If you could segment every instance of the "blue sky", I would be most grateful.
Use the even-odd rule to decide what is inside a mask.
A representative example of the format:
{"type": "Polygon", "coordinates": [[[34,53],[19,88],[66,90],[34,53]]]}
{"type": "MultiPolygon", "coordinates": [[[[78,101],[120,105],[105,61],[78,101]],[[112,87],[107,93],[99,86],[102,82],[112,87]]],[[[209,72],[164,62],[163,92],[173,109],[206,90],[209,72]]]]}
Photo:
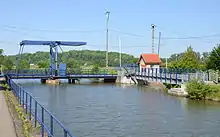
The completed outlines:
{"type": "MultiPolygon", "coordinates": [[[[106,17],[104,13],[108,10],[110,14],[109,29],[110,27],[109,40],[109,50],[114,51],[119,51],[118,42],[119,35],[122,43],[122,52],[128,53],[137,56],[142,53],[151,53],[151,25],[152,23],[156,25],[155,32],[155,37],[158,37],[158,33],[161,32],[163,37],[167,37],[171,38],[176,37],[206,36],[207,35],[220,34],[219,20],[220,12],[220,8],[219,7],[220,1],[216,0],[169,0],[165,1],[159,0],[78,0],[65,0],[61,1],[51,0],[24,0],[20,1],[16,0],[0,0],[1,5],[0,12],[1,21],[0,22],[0,48],[4,49],[6,54],[17,54],[19,47],[18,43],[23,39],[36,40],[58,40],[79,41],[83,41],[87,42],[87,45],[82,47],[65,47],[64,50],[75,49],[79,50],[84,49],[105,50],[105,37],[106,17]]],[[[185,51],[187,46],[191,45],[195,50],[200,52],[209,51],[220,41],[220,36],[218,37],[206,37],[195,39],[161,39],[161,56],[166,57],[173,53],[176,53],[185,51]]],[[[41,50],[47,51],[49,47],[43,46],[28,46],[23,50],[26,52],[33,52],[41,50]]],[[[158,39],[155,39],[155,51],[157,51],[157,47],[158,39]]]]}

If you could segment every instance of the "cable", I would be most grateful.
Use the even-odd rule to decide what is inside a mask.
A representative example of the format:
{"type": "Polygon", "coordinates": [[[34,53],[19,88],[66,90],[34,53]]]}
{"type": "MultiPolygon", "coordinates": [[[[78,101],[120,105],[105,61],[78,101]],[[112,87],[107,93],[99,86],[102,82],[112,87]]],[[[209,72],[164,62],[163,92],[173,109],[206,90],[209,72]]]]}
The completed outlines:
{"type": "MultiPolygon", "coordinates": [[[[5,29],[2,29],[2,31],[6,31],[14,33],[17,33],[22,35],[27,36],[29,35],[30,36],[31,35],[27,33],[28,32],[25,33],[20,31],[8,29],[3,28],[5,29]]],[[[32,35],[31,36],[32,36],[42,39],[46,37],[39,36],[38,34],[38,36],[34,35],[36,36],[32,35]]]]}
{"type": "MultiPolygon", "coordinates": [[[[200,39],[214,37],[220,37],[220,33],[216,34],[214,34],[202,36],[194,36],[180,37],[161,37],[161,39],[178,39],[176,40],[181,39],[200,39]]],[[[160,28],[164,30],[164,28],[160,26],[156,25],[154,26],[160,28]]],[[[180,35],[178,34],[176,34],[178,33],[172,31],[172,33],[178,36],[180,35]]],[[[158,37],[154,37],[157,39],[158,39],[158,37]]]]}
{"type": "Polygon", "coordinates": [[[102,32],[105,30],[58,30],[44,29],[37,29],[31,28],[19,27],[8,25],[3,25],[3,27],[14,29],[24,30],[33,31],[48,32],[58,32],[73,33],[74,32],[78,33],[82,33],[97,32],[102,32]]]}
{"type": "MultiPolygon", "coordinates": [[[[178,39],[176,40],[181,39],[200,39],[214,37],[220,37],[220,34],[215,34],[211,35],[199,36],[183,37],[161,37],[161,39],[178,39]]],[[[158,39],[158,37],[156,37],[154,38],[158,39]]]]}
{"type": "Polygon", "coordinates": [[[120,31],[115,29],[110,29],[110,31],[115,32],[121,33],[127,35],[139,37],[143,37],[141,38],[145,37],[146,39],[146,36],[138,34],[127,32],[120,31]]]}
{"type": "MultiPolygon", "coordinates": [[[[79,33],[90,33],[99,32],[103,32],[106,30],[58,30],[42,29],[37,29],[29,28],[19,27],[8,25],[3,25],[3,27],[14,29],[18,29],[23,31],[24,30],[34,31],[47,32],[59,32],[74,33],[72,32],[79,33]]],[[[178,39],[176,40],[181,39],[198,39],[214,37],[220,37],[220,34],[211,34],[213,35],[197,36],[181,37],[161,37],[161,39],[178,39]]],[[[124,32],[119,30],[113,29],[109,29],[109,31],[114,32],[120,33],[126,35],[134,36],[137,37],[146,38],[146,36],[144,35],[137,34],[129,32],[124,32]]],[[[7,31],[16,32],[15,30],[4,29],[2,30],[7,31]]],[[[161,26],[155,25],[155,26],[164,29],[161,26]]],[[[158,39],[158,37],[155,37],[155,39],[158,39]]],[[[174,34],[177,35],[177,33],[174,34]]]]}

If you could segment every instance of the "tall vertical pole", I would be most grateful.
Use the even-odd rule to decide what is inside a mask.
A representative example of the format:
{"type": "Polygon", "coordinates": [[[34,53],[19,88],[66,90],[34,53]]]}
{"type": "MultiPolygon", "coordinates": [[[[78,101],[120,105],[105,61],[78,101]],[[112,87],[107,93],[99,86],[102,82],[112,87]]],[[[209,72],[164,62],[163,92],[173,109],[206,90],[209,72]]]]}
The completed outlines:
{"type": "Polygon", "coordinates": [[[110,11],[109,13],[108,11],[104,14],[107,15],[106,26],[106,68],[108,68],[108,29],[109,17],[110,11]]]}
{"type": "Polygon", "coordinates": [[[20,59],[22,52],[21,54],[22,45],[20,45],[19,52],[19,53],[16,58],[16,73],[18,73],[20,63],[21,59],[20,59]]]}
{"type": "Polygon", "coordinates": [[[166,69],[167,67],[167,56],[166,58],[166,69]]]}
{"type": "Polygon", "coordinates": [[[52,63],[53,55],[53,50],[51,44],[50,47],[50,54],[49,52],[50,56],[50,68],[49,71],[51,76],[53,73],[52,69],[53,71],[53,65],[52,67],[53,61],[52,63]]]}
{"type": "Polygon", "coordinates": [[[59,75],[58,74],[58,45],[56,45],[55,48],[55,76],[59,75]]]}
{"type": "Polygon", "coordinates": [[[153,24],[151,24],[152,30],[152,53],[154,53],[154,31],[155,25],[153,24]]]}
{"type": "Polygon", "coordinates": [[[119,57],[120,69],[121,67],[121,62],[122,64],[121,59],[121,39],[119,35],[119,57]]]}
{"type": "Polygon", "coordinates": [[[160,44],[161,32],[159,32],[159,36],[158,49],[158,55],[160,55],[160,44]]]}

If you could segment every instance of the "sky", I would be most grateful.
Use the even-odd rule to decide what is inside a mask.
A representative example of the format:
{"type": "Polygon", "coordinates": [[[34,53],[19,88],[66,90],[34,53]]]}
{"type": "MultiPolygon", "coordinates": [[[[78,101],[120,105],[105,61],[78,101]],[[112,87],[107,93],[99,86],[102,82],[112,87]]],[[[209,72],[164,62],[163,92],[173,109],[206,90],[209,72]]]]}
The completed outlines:
{"type": "MultiPolygon", "coordinates": [[[[79,47],[63,47],[64,50],[81,50],[85,49],[96,50],[105,50],[106,46],[106,11],[110,11],[109,24],[109,51],[118,51],[121,44],[121,52],[131,54],[137,57],[142,53],[152,53],[152,35],[151,24],[155,24],[155,30],[154,51],[158,52],[158,36],[161,31],[160,57],[168,57],[174,53],[184,52],[190,44],[195,51],[202,52],[211,51],[214,46],[220,42],[220,17],[220,9],[219,7],[220,1],[216,0],[168,0],[164,1],[160,0],[78,0],[65,0],[61,1],[55,0],[0,0],[1,5],[0,12],[0,48],[4,49],[6,55],[18,54],[19,48],[19,43],[23,40],[51,40],[78,41],[87,42],[87,45],[79,47]],[[119,44],[119,38],[122,43],[119,44]]],[[[48,51],[48,46],[27,46],[24,48],[24,52],[48,51]]]]}

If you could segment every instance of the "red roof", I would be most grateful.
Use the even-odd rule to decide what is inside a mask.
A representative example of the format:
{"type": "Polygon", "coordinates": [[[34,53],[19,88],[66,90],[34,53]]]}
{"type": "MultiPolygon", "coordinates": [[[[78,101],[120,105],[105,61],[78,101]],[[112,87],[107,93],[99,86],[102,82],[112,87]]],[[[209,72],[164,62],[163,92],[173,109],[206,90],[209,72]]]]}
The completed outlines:
{"type": "Polygon", "coordinates": [[[157,54],[148,54],[145,53],[141,54],[139,59],[138,62],[139,63],[141,59],[142,57],[144,61],[146,64],[159,64],[163,61],[161,61],[159,55],[157,54]]]}

